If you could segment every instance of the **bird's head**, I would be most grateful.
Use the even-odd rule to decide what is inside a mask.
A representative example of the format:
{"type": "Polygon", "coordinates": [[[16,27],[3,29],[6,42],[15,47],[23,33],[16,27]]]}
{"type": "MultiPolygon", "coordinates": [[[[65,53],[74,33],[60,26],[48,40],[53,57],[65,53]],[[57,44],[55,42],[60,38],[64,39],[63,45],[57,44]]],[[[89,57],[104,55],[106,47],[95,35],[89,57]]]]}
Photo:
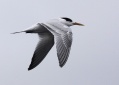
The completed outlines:
{"type": "Polygon", "coordinates": [[[73,22],[73,20],[69,18],[65,17],[61,17],[60,19],[59,17],[59,21],[64,24],[68,26],[78,25],[81,26],[85,26],[82,24],[77,22],[73,22]]]}

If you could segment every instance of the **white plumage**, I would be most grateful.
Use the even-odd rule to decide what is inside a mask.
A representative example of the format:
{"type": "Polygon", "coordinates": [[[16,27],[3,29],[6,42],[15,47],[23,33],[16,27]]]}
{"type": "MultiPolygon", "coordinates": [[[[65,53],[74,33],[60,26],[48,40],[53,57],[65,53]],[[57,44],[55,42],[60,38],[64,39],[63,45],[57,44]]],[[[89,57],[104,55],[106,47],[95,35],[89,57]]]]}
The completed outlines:
{"type": "MultiPolygon", "coordinates": [[[[71,19],[63,17],[64,18],[54,19],[49,21],[45,23],[39,23],[33,26],[26,30],[22,31],[21,32],[32,33],[38,33],[40,39],[33,55],[33,57],[30,65],[28,69],[29,70],[33,69],[34,68],[39,64],[40,64],[42,60],[43,60],[50,50],[54,44],[55,42],[56,44],[57,54],[59,62],[60,67],[63,67],[65,64],[69,56],[70,51],[72,42],[72,32],[70,28],[70,26],[76,25],[80,25],[83,26],[83,24],[77,23],[72,21],[71,19]]],[[[19,32],[15,32],[12,34],[18,33],[19,33],[19,32]]]]}

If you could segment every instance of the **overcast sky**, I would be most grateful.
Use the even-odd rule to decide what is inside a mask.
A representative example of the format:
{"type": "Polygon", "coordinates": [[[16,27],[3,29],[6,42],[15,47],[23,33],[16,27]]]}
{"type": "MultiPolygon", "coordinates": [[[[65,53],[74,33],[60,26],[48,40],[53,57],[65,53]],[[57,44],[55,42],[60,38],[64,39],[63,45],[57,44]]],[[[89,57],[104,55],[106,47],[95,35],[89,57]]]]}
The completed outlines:
{"type": "Polygon", "coordinates": [[[119,0],[0,0],[0,40],[1,38],[0,47],[0,55],[1,53],[0,60],[0,85],[119,85],[119,0]],[[34,69],[30,71],[27,70],[37,43],[39,39],[38,38],[37,34],[27,34],[23,33],[14,35],[10,34],[11,33],[17,31],[23,30],[32,25],[39,22],[44,22],[50,19],[57,18],[59,17],[69,17],[75,21],[85,24],[84,27],[75,26],[71,27],[73,32],[73,42],[71,52],[68,60],[66,64],[63,68],[60,68],[59,65],[56,53],[56,49],[55,45],[41,64],[34,69]]]}

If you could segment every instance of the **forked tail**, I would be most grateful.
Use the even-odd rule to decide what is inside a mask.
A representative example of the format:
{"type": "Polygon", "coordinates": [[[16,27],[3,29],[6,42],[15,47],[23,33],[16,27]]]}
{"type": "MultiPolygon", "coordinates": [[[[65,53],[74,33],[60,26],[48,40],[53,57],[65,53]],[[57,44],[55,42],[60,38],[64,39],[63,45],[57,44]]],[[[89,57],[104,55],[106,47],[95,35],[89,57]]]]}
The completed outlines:
{"type": "Polygon", "coordinates": [[[21,32],[15,32],[9,34],[14,34],[23,32],[25,31],[19,31],[21,32]]]}

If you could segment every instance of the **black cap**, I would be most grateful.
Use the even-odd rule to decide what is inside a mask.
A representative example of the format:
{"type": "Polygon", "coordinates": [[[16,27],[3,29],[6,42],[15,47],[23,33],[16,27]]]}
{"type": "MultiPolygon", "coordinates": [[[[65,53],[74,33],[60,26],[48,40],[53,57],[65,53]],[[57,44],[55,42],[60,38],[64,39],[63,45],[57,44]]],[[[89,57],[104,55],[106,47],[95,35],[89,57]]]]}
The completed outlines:
{"type": "Polygon", "coordinates": [[[65,17],[61,17],[61,18],[66,20],[67,21],[71,22],[73,21],[69,18],[65,17]]]}

